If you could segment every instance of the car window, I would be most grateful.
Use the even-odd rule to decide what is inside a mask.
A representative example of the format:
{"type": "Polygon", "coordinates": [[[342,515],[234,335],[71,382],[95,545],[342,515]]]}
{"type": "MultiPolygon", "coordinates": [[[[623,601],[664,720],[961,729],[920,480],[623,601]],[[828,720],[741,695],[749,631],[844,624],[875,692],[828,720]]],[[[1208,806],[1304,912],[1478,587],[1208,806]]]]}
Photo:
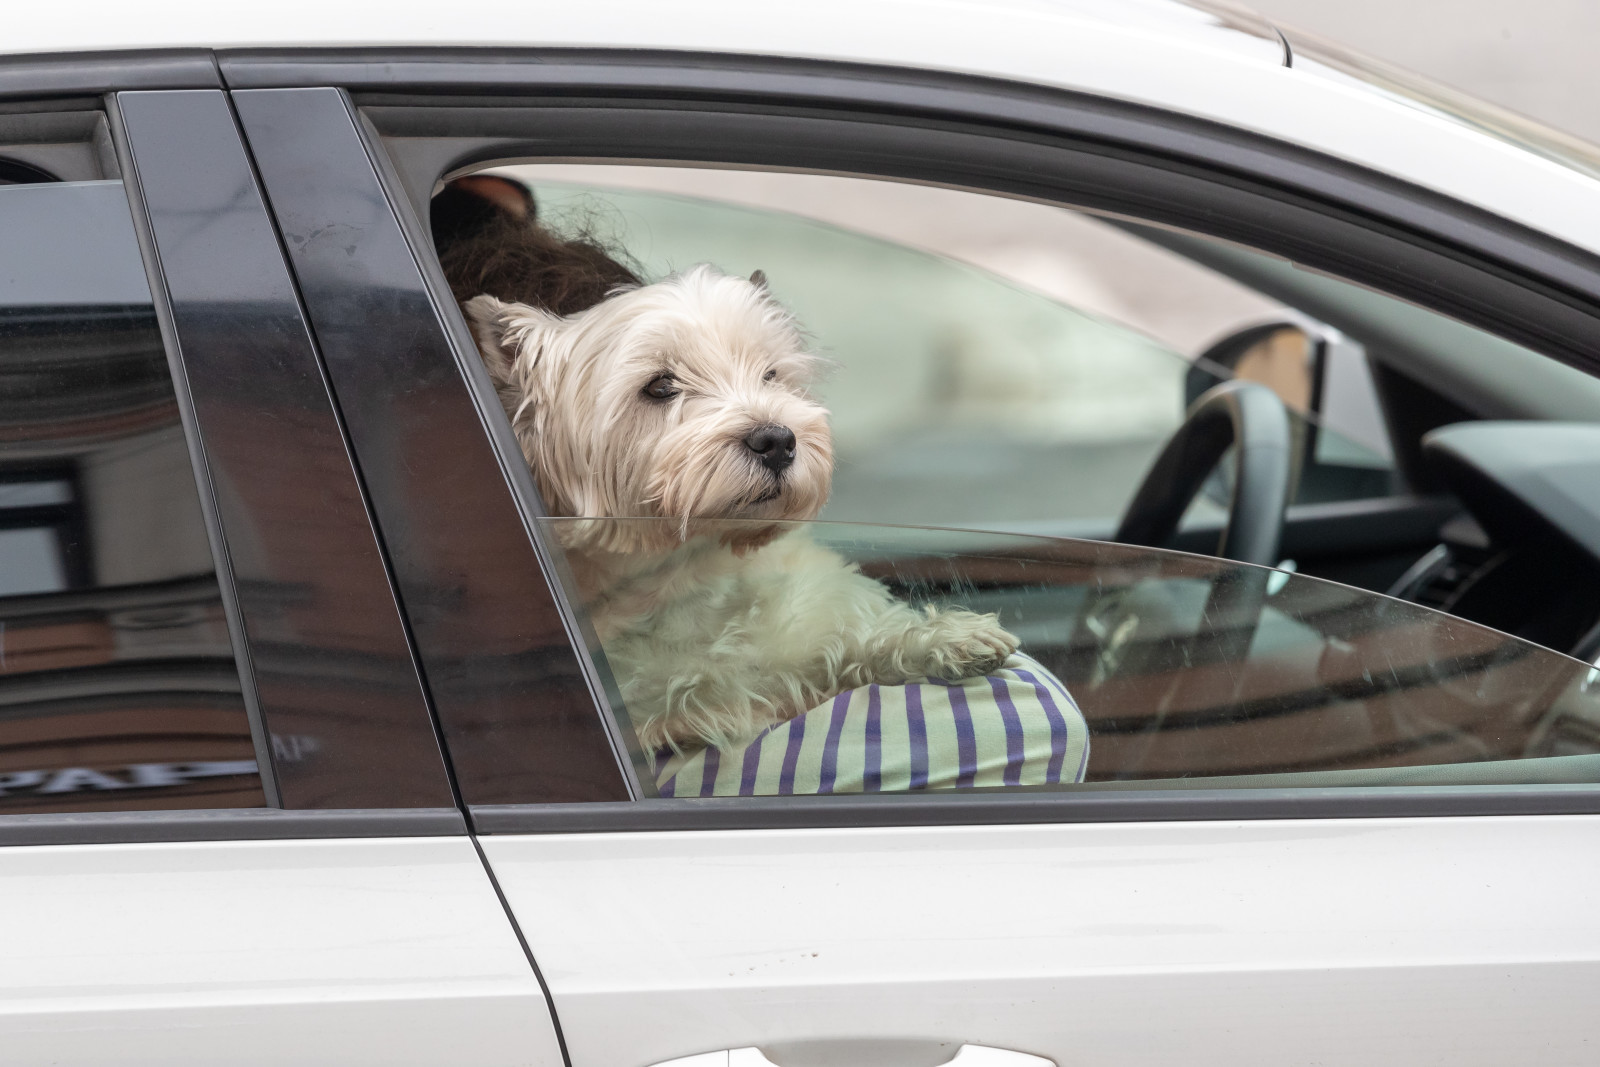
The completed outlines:
{"type": "Polygon", "coordinates": [[[443,315],[489,419],[514,483],[553,557],[594,670],[642,788],[675,796],[724,791],[730,759],[776,792],[846,790],[833,739],[859,729],[881,787],[883,731],[899,723],[905,789],[934,788],[933,747],[943,746],[947,784],[1112,789],[1120,782],[1278,782],[1399,783],[1391,772],[1465,785],[1467,764],[1515,765],[1496,781],[1589,771],[1531,761],[1589,755],[1587,747],[1541,750],[1535,738],[1584,733],[1583,719],[1509,664],[1531,663],[1582,695],[1595,652],[1598,566],[1539,514],[1498,522],[1483,505],[1505,486],[1451,453],[1450,427],[1479,420],[1594,420],[1599,383],[1565,362],[1560,337],[1524,329],[1523,290],[1486,243],[1465,261],[1343,215],[1315,190],[1291,212],[1265,181],[1214,217],[1226,177],[1183,174],[1150,155],[1125,168],[1071,148],[1022,184],[950,156],[945,170],[854,146],[860,124],[816,133],[817,173],[797,173],[805,155],[728,141],[690,161],[683,150],[536,105],[468,110],[384,101],[371,108],[395,167],[389,197],[405,196],[434,237],[430,289],[465,312],[443,315]],[[989,538],[1037,578],[996,577],[989,549],[929,549],[962,564],[927,593],[839,530],[875,526],[861,541],[921,560],[896,538],[989,538]],[[1420,280],[1459,264],[1474,307],[1362,264],[1411,264],[1420,280]],[[1266,565],[1265,569],[1201,557],[1156,576],[1127,561],[1170,558],[1135,546],[1181,547],[1266,565]],[[981,704],[1000,765],[975,765],[971,716],[981,704]],[[942,740],[910,734],[914,705],[951,723],[942,740]],[[1222,454],[1217,442],[1252,437],[1250,407],[1284,429],[1222,454]],[[794,754],[775,785],[752,743],[794,754]],[[811,551],[783,551],[785,523],[809,521],[811,551]],[[1004,537],[1057,535],[1032,556],[1004,537]],[[1141,198],[1099,193],[1114,170],[1141,198]],[[818,775],[802,790],[791,773],[806,759],[818,775]],[[708,530],[733,517],[761,520],[749,529],[708,530]],[[878,642],[855,659],[849,633],[878,642]],[[1481,706],[1505,678],[1513,696],[1481,706]],[[553,162],[610,157],[662,163],[553,162]],[[1254,529],[1248,552],[1227,538],[1254,529]]]}
{"type": "MultiPolygon", "coordinates": [[[[1394,464],[1358,343],[1226,277],[1078,211],[964,192],[834,176],[596,165],[532,165],[493,169],[531,186],[541,223],[558,232],[587,235],[628,258],[648,281],[706,262],[738,275],[762,270],[775,296],[796,313],[830,368],[816,388],[832,414],[837,470],[825,517],[1108,537],[1146,470],[1201,391],[1229,377],[1259,380],[1275,388],[1290,409],[1303,457],[1296,498],[1309,503],[1382,496],[1395,489],[1394,464]],[[1271,323],[1278,341],[1229,352],[1225,365],[1213,360],[1219,340],[1271,323]],[[1354,388],[1325,393],[1322,383],[1335,377],[1354,388]]],[[[1220,482],[1197,501],[1190,518],[1220,517],[1228,491],[1220,482]]]]}
{"type": "MultiPolygon", "coordinates": [[[[915,700],[987,701],[1001,727],[1048,739],[1075,732],[1089,744],[1050,753],[1044,781],[1111,790],[1115,783],[1382,771],[1382,744],[1422,748],[1434,698],[1412,684],[1434,671],[1448,694],[1458,633],[1489,633],[1519,649],[1548,649],[1562,673],[1594,658],[1597,557],[1545,537],[1548,514],[1481,523],[1501,484],[1450,454],[1442,430],[1482,419],[1594,419],[1599,387],[1571,345],[1593,322],[1536,286],[1538,242],[1484,228],[1470,208],[1415,190],[1432,215],[1395,230],[1348,206],[1395,192],[1376,178],[1294,156],[1300,178],[1224,168],[1195,147],[1175,166],[1166,128],[1131,128],[1118,152],[1017,138],[972,122],[954,139],[888,115],[783,112],[567,107],[510,92],[498,99],[356,98],[388,158],[381,181],[417,264],[522,512],[586,644],[589,692],[603,696],[644,790],[676,791],[658,773],[705,775],[739,737],[722,719],[727,708],[781,709],[809,742],[882,717],[889,690],[917,684],[915,700]],[[1103,702],[1132,668],[1110,653],[1103,679],[1055,656],[1018,613],[966,605],[965,589],[984,590],[986,564],[952,580],[954,649],[917,628],[923,607],[892,583],[856,593],[903,623],[898,636],[924,648],[881,675],[859,666],[824,685],[765,691],[789,656],[842,664],[843,618],[816,613],[804,581],[757,618],[741,614],[742,567],[786,588],[787,560],[763,528],[706,537],[701,526],[727,517],[947,528],[1112,542],[1106,552],[1173,546],[1270,565],[1240,578],[1112,600],[1106,614],[1063,605],[1052,614],[1069,647],[1119,649],[1182,602],[1188,622],[1127,661],[1177,656],[1156,685],[1103,702]],[[1299,575],[1320,577],[1447,637],[1390,672],[1357,648],[1358,678],[1406,695],[1345,710],[1357,725],[1336,750],[1285,743],[1255,763],[1163,748],[1161,761],[1106,755],[1095,736],[1178,734],[1196,719],[1140,720],[1210,662],[1238,662],[1237,640],[1291,632],[1265,610],[1299,575]],[[629,606],[648,615],[660,566],[672,575],[666,603],[704,601],[742,621],[720,633],[691,611],[626,625],[629,606]],[[1223,455],[1215,448],[1274,405],[1285,429],[1223,455]],[[762,628],[779,634],[741,664],[720,659],[762,628]],[[1266,586],[1236,626],[1229,588],[1266,586]],[[1008,719],[1036,680],[1033,701],[1044,730],[1008,719]],[[1226,542],[1237,526],[1263,533],[1248,552],[1226,542]],[[620,517],[661,517],[647,534],[622,531],[620,517]],[[767,344],[725,327],[760,320],[767,344]],[[802,459],[829,478],[782,475],[802,459]],[[676,572],[675,551],[705,552],[676,572]],[[731,358],[723,375],[698,350],[731,358]],[[638,332],[638,308],[663,312],[638,332]],[[932,641],[948,662],[919,660],[932,641]],[[674,700],[692,713],[675,729],[674,700]]],[[[514,744],[485,745],[459,779],[468,804],[500,806],[545,801],[514,744]]],[[[1310,644],[1311,678],[1352,655],[1335,607],[1310,644]]],[[[1297,728],[1315,720],[1244,692],[1210,706],[1297,728]]],[[[1508,740],[1492,760],[1444,751],[1412,762],[1424,769],[1525,761],[1537,752],[1508,740]]],[[[508,707],[460,732],[482,740],[549,714],[508,707]]],[[[1127,584],[1076,562],[1078,595],[1127,584]]],[[[861,564],[850,545],[821,545],[835,577],[861,564]]],[[[1308,705],[1338,705],[1347,680],[1325,692],[1284,688],[1308,705]]],[[[379,434],[356,446],[405,481],[379,434]]],[[[1223,147],[1217,133],[1194,125],[1195,143],[1223,147]]],[[[1086,131],[1082,118],[1062,111],[1060,130],[1086,131]]],[[[372,267],[339,263],[348,286],[372,267]]],[[[1289,150],[1261,142],[1262,161],[1289,150]]]]}
{"type": "Polygon", "coordinates": [[[595,660],[611,680],[618,725],[635,744],[643,788],[670,797],[1025,787],[1072,789],[1536,784],[1593,781],[1600,768],[1600,669],[1437,611],[1318,579],[1180,553],[1086,541],[855,524],[707,522],[684,540],[676,524],[652,519],[544,519],[542,525],[574,562],[568,591],[586,613],[595,660]],[[623,542],[667,544],[642,567],[595,546],[623,542]],[[752,538],[762,546],[737,559],[727,545],[752,538]]]}
{"type": "MultiPolygon", "coordinates": [[[[1090,790],[1138,787],[1585,781],[1594,671],[1562,655],[1594,620],[1592,607],[1538,627],[1511,612],[1490,582],[1447,606],[1461,619],[1418,605],[1438,602],[1440,523],[1459,506],[1447,498],[1427,504],[1410,523],[1390,514],[1325,508],[1385,499],[1403,490],[1391,427],[1407,427],[1407,448],[1424,447],[1392,382],[1386,404],[1363,339],[1372,302],[1400,303],[1321,276],[1311,302],[1324,318],[1262,294],[1296,295],[1261,253],[1053,206],[834,175],[529,164],[491,169],[450,188],[480,197],[474,211],[518,215],[508,230],[483,230],[558,279],[561,305],[517,305],[505,259],[471,276],[483,234],[463,241],[437,226],[486,224],[436,202],[435,236],[492,378],[551,514],[544,531],[566,554],[568,588],[641,788],[668,797],[1041,786],[1090,790]],[[1308,552],[1357,560],[1339,575],[1364,590],[1295,574],[1296,562],[1273,551],[1276,570],[1128,547],[1171,543],[1142,524],[1200,525],[1282,510],[1284,498],[1322,517],[1308,552]],[[1220,404],[1268,399],[1283,434],[1236,448],[1234,463],[1192,426],[1217,424],[1220,404]],[[1281,454],[1286,487],[1274,506],[1245,473],[1267,453],[1281,454]],[[566,285],[601,261],[610,279],[581,295],[566,285]],[[775,313],[743,334],[737,306],[775,313]],[[1074,533],[1093,540],[1028,540],[1007,535],[1074,533]],[[528,220],[553,238],[529,251],[528,220]],[[771,366],[745,383],[744,361],[766,359],[771,366]],[[1249,288],[1234,279],[1262,277],[1271,288],[1249,288]]],[[[1470,408],[1443,403],[1435,424],[1473,418],[1470,408]]],[[[1420,310],[1419,346],[1437,322],[1478,335],[1420,310]]],[[[1248,438],[1242,407],[1227,417],[1248,438]]]]}
{"type": "MultiPolygon", "coordinates": [[[[98,159],[93,139],[84,145],[32,146],[0,174],[0,813],[257,806],[265,801],[188,447],[125,193],[109,162],[109,177],[62,181],[98,159]]],[[[77,114],[67,126],[86,124],[103,139],[98,115],[77,114]]]]}

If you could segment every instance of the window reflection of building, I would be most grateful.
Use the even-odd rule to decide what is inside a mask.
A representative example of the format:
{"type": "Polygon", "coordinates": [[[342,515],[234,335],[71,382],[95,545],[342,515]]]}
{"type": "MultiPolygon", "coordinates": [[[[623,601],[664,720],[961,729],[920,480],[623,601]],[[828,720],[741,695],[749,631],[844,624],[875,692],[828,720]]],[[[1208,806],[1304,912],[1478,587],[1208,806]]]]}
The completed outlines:
{"type": "Polygon", "coordinates": [[[45,470],[30,472],[7,471],[0,482],[0,596],[60,591],[87,583],[86,566],[80,548],[82,544],[82,513],[70,470],[45,470]]]}
{"type": "Polygon", "coordinates": [[[0,273],[0,811],[258,806],[263,800],[235,662],[173,387],[120,183],[97,182],[0,187],[0,232],[6,257],[27,257],[29,270],[0,273]]]}

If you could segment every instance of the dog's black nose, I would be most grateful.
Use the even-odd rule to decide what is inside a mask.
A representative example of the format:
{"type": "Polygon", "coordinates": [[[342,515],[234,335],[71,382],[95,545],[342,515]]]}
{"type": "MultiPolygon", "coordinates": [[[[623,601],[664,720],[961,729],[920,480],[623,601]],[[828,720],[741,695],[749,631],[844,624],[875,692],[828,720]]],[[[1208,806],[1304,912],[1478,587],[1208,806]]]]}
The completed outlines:
{"type": "Polygon", "coordinates": [[[775,473],[781,472],[793,463],[796,452],[796,439],[792,430],[784,426],[769,424],[755,427],[745,438],[745,444],[759,459],[762,464],[775,473]]]}

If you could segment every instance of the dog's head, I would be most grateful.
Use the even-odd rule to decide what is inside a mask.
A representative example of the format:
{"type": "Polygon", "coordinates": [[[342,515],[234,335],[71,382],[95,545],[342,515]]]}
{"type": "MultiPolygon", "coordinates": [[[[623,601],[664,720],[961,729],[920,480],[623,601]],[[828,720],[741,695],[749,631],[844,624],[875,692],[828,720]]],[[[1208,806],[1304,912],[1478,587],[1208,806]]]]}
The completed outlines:
{"type": "Polygon", "coordinates": [[[833,451],[826,411],[807,394],[817,366],[791,316],[770,297],[759,274],[748,281],[702,266],[664,281],[618,292],[592,308],[566,317],[483,295],[465,305],[481,350],[546,504],[553,514],[591,518],[656,517],[678,520],[664,535],[675,541],[694,533],[696,520],[813,518],[828,498],[833,451]]]}

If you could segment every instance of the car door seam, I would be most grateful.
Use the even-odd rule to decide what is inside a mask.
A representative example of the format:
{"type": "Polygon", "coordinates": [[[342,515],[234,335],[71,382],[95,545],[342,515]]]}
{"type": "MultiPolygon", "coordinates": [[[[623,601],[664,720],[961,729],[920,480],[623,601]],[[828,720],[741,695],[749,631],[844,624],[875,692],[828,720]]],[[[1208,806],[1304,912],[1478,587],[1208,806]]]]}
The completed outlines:
{"type": "Polygon", "coordinates": [[[502,907],[513,932],[527,959],[546,1002],[557,1043],[561,1054],[564,1067],[573,1067],[553,996],[521,927],[476,833],[469,833],[469,837],[479,857],[486,875],[502,907]]]}

